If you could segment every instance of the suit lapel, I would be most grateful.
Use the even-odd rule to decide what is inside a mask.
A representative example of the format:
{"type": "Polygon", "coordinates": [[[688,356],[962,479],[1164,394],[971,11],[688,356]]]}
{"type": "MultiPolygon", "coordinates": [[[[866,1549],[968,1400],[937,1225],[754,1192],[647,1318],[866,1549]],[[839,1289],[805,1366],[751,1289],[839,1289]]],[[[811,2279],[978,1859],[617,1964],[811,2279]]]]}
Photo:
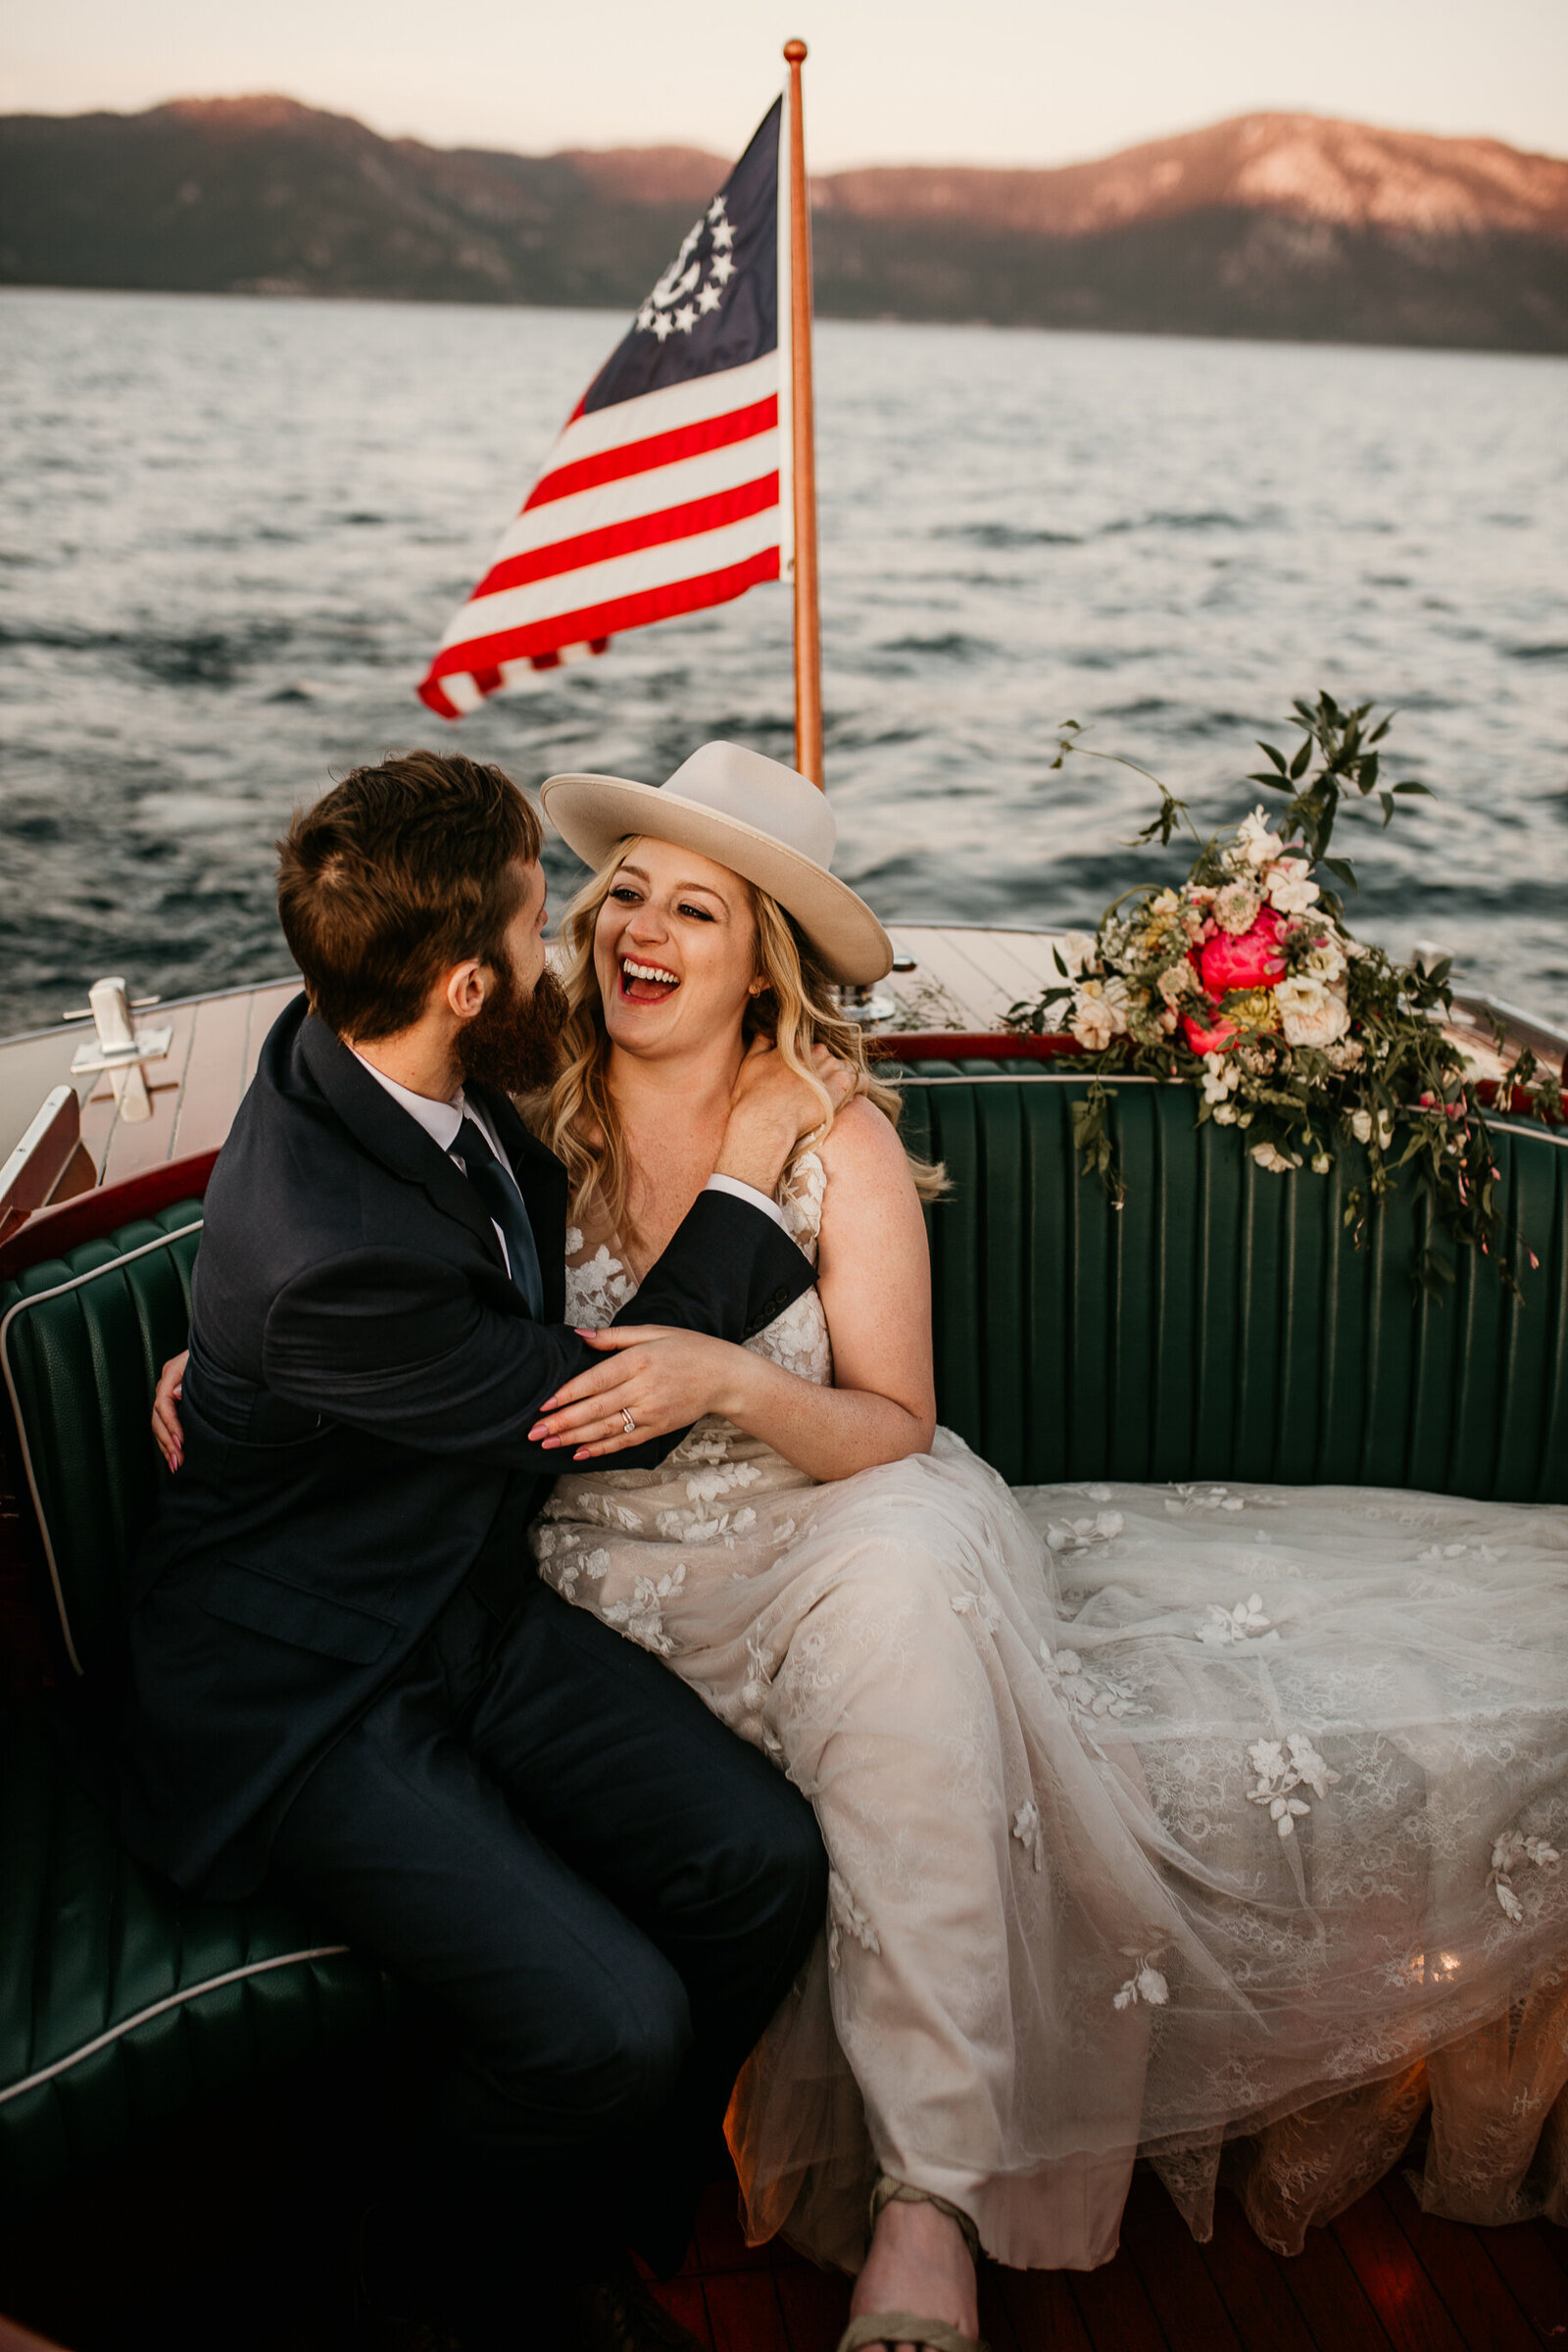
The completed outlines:
{"type": "Polygon", "coordinates": [[[359,1143],[393,1173],[421,1187],[437,1209],[461,1223],[477,1241],[496,1267],[505,1274],[505,1260],[493,1223],[473,1188],[428,1135],[401,1108],[325,1024],[311,1013],[300,1028],[299,1051],[313,1080],[359,1143]]]}

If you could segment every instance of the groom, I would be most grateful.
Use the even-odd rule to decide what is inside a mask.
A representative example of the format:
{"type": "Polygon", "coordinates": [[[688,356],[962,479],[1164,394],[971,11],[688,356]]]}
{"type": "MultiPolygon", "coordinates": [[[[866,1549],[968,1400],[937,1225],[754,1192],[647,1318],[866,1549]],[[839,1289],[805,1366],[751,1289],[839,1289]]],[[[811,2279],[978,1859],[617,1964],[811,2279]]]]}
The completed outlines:
{"type": "MultiPolygon", "coordinates": [[[[563,1323],[566,1176],[507,1100],[552,1076],[565,997],[545,966],[539,820],[500,769],[418,752],[354,772],[295,822],[280,846],[279,913],[306,991],[277,1020],[209,1185],[183,1392],[184,1457],[136,1568],[123,1747],[127,1841],[186,1888],[223,1897],[273,1885],[415,1991],[433,2054],[401,2174],[367,2230],[364,2264],[372,2306],[455,2318],[466,2348],[678,2342],[618,2262],[626,2239],[672,2268],[733,2076],[801,1963],[825,1908],[826,1865],[807,1803],[652,1657],[537,1581],[525,1532],[561,1457],[541,1449],[536,1424],[560,1385],[602,1359],[563,1323]]],[[[784,1233],[770,1198],[789,1150],[820,1114],[805,1089],[767,1055],[743,1068],[716,1174],[640,1288],[634,1316],[744,1341],[809,1287],[811,1268],[784,1233]]],[[[656,1464],[679,1437],[657,1411],[621,1466],[656,1464]]]]}

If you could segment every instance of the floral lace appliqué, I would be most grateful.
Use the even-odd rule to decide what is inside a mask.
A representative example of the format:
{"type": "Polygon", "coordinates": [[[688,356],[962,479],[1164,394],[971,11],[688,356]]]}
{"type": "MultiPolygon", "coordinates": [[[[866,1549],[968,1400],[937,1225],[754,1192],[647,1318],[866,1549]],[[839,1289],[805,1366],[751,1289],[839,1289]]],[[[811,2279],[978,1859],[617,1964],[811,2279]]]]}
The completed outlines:
{"type": "Polygon", "coordinates": [[[1510,1829],[1497,1838],[1492,1850],[1490,1883],[1504,1914],[1515,1926],[1523,1922],[1525,1907],[1514,1887],[1513,1875],[1527,1863],[1539,1869],[1555,1872],[1560,1862],[1559,1851],[1542,1837],[1525,1835],[1516,1829],[1510,1829]]]}
{"type": "Polygon", "coordinates": [[[1176,1485],[1173,1496],[1166,1498],[1164,1506],[1167,1513],[1173,1516],[1185,1515],[1192,1510],[1224,1510],[1238,1513],[1247,1507],[1245,1497],[1231,1494],[1225,1487],[1217,1486],[1202,1492],[1193,1485],[1176,1485]]]}
{"type": "Polygon", "coordinates": [[[960,1616],[972,1614],[987,1631],[994,1634],[1002,1626],[1003,1614],[1001,1604],[989,1590],[978,1592],[965,1592],[953,1595],[951,1601],[952,1610],[960,1616]]]}
{"type": "Polygon", "coordinates": [[[636,1577],[632,1596],[605,1604],[603,1618],[641,1645],[660,1655],[669,1655],[675,1647],[672,1638],[663,1632],[662,1603],[678,1593],[686,1581],[686,1563],[680,1563],[658,1580],[642,1574],[636,1577]]]}
{"type": "Polygon", "coordinates": [[[858,1903],[846,1883],[835,1870],[829,1870],[829,1921],[828,1956],[830,1968],[837,1972],[841,1964],[843,1936],[850,1936],[871,1954],[880,1956],[881,1946],[877,1933],[868,1915],[858,1903]]]}
{"type": "Polygon", "coordinates": [[[1209,1605],[1206,1623],[1196,1629],[1196,1639],[1206,1645],[1218,1647],[1245,1645],[1261,1647],[1277,1645],[1281,1638],[1264,1612],[1260,1593],[1254,1592],[1229,1610],[1217,1605],[1209,1605]]]}
{"type": "Polygon", "coordinates": [[[1045,1855],[1042,1823],[1038,1805],[1033,1798],[1029,1798],[1014,1814],[1011,1834],[1023,1846],[1030,1855],[1036,1872],[1043,1871],[1045,1855]]]}
{"type": "Polygon", "coordinates": [[[1038,1650],[1046,1677],[1070,1712],[1087,1721],[1148,1713],[1152,1710],[1136,1701],[1137,1686],[1123,1678],[1104,1673],[1086,1672],[1078,1651],[1062,1648],[1054,1654],[1043,1640],[1038,1650]]]}
{"type": "Polygon", "coordinates": [[[1134,2006],[1141,2000],[1152,2006],[1163,2006],[1169,2002],[1168,1980],[1155,1964],[1166,1948],[1161,1942],[1146,1950],[1130,1945],[1121,1947],[1122,1955],[1135,1963],[1133,1972],[1112,1997],[1112,2006],[1119,2011],[1134,2006]]]}
{"type": "MultiPolygon", "coordinates": [[[[566,1267],[565,1320],[574,1327],[597,1329],[609,1326],[632,1295],[635,1286],[622,1261],[612,1255],[608,1246],[604,1244],[580,1265],[566,1267]]],[[[573,1228],[579,1250],[582,1245],[581,1231],[573,1228]]]]}
{"type": "Polygon", "coordinates": [[[1305,1734],[1291,1734],[1283,1740],[1260,1740],[1250,1746],[1247,1754],[1257,1779],[1248,1793],[1248,1801],[1266,1806],[1282,1840],[1294,1837],[1296,1820],[1310,1813],[1309,1803],[1296,1793],[1302,1787],[1309,1787],[1318,1799],[1325,1797],[1328,1788],[1343,1777],[1328,1765],[1305,1734]]]}
{"type": "Polygon", "coordinates": [[[1124,1525],[1123,1515],[1118,1512],[1102,1510],[1093,1516],[1048,1524],[1046,1541],[1053,1552],[1069,1556],[1087,1551],[1092,1544],[1109,1543],[1121,1535],[1124,1525]]]}

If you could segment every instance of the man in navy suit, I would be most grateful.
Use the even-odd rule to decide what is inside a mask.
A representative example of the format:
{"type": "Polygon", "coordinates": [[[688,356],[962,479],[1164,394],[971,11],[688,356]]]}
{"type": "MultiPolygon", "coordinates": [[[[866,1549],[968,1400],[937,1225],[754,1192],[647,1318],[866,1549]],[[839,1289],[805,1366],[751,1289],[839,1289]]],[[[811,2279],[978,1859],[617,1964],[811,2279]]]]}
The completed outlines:
{"type": "MultiPolygon", "coordinates": [[[[525,1532],[558,1459],[540,1444],[539,1416],[563,1382],[603,1359],[563,1323],[566,1176],[507,1100],[549,1078],[565,998],[545,965],[539,820],[500,770],[421,752],[355,772],[296,821],[281,846],[279,911],[306,989],[275,1024],[209,1186],[181,1406],[184,1455],[137,1567],[123,1740],[126,1838],[187,1888],[232,1896],[270,1881],[416,1989],[436,2052],[401,2195],[385,2208],[370,2267],[459,2316],[464,2346],[671,2341],[629,2286],[577,2290],[628,2235],[656,2259],[678,2262],[704,2159],[736,2071],[803,1958],[824,1910],[826,1869],[811,1813],[796,1791],[653,1658],[537,1581],[525,1532]]],[[[639,1289],[634,1317],[743,1340],[774,1319],[813,1279],[770,1199],[788,1151],[819,1114],[808,1093],[764,1054],[743,1069],[717,1172],[639,1289]]],[[[658,1462],[683,1433],[653,1412],[625,1465],[658,1462]]]]}

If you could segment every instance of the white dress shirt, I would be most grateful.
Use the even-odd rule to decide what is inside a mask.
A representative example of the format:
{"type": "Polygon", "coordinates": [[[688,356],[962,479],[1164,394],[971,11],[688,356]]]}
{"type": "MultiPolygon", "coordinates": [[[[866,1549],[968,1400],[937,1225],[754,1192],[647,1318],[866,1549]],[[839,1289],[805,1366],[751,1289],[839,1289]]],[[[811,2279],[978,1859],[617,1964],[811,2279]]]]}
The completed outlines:
{"type": "MultiPolygon", "coordinates": [[[[351,1047],[359,1062],[466,1176],[466,1163],[454,1148],[464,1117],[470,1117],[491,1146],[504,1169],[511,1166],[510,1159],[491,1124],[476,1102],[468,1101],[462,1086],[449,1102],[425,1097],[396,1082],[351,1047]]],[[[757,1189],[729,1176],[714,1174],[703,1189],[727,1193],[756,1206],[782,1229],[785,1222],[777,1203],[757,1189]]],[[[504,1233],[492,1220],[510,1277],[512,1270],[504,1233]]]]}

